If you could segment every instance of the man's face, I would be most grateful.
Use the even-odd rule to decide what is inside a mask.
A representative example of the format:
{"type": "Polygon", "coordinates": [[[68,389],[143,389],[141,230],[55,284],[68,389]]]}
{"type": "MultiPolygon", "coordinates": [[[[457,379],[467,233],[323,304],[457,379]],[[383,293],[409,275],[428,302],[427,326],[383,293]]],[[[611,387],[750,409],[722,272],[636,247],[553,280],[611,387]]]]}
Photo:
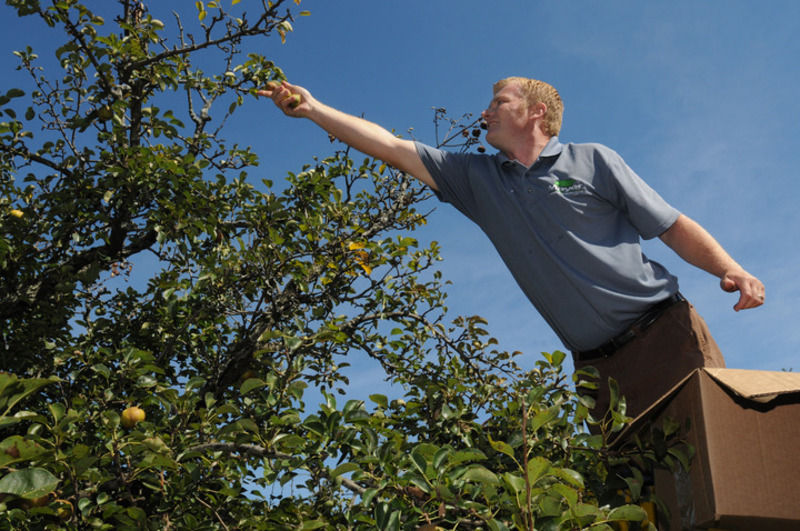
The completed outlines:
{"type": "Polygon", "coordinates": [[[506,151],[519,136],[528,128],[530,120],[527,103],[519,86],[513,82],[506,85],[500,90],[495,93],[488,107],[481,115],[487,125],[486,141],[491,145],[501,151],[506,151]]]}

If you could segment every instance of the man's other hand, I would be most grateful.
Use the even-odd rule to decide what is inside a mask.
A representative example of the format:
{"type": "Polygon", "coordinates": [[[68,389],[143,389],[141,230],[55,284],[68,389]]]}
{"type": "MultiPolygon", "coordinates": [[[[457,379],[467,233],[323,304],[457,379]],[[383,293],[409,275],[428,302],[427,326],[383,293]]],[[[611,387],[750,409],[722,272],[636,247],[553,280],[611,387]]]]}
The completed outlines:
{"type": "Polygon", "coordinates": [[[740,296],[738,301],[734,308],[736,311],[753,308],[760,306],[764,303],[765,297],[765,288],[762,282],[758,279],[744,270],[739,270],[725,273],[720,282],[721,288],[727,292],[731,292],[740,291],[740,296]]]}

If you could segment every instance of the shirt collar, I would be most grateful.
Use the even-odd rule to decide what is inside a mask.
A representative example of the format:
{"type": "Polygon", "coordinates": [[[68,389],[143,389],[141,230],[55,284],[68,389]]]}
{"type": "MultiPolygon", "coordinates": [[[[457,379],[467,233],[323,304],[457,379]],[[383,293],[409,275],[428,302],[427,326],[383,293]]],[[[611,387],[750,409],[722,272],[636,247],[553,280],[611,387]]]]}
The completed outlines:
{"type": "MultiPolygon", "coordinates": [[[[561,154],[563,148],[563,144],[561,144],[557,136],[551,136],[539,156],[539,159],[545,158],[556,157],[561,154]]],[[[503,166],[507,166],[513,164],[521,164],[514,159],[511,159],[501,152],[497,152],[498,159],[503,166]]]]}
{"type": "Polygon", "coordinates": [[[563,149],[563,144],[561,144],[557,136],[551,137],[546,145],[542,151],[539,157],[554,157],[560,155],[563,149]]]}

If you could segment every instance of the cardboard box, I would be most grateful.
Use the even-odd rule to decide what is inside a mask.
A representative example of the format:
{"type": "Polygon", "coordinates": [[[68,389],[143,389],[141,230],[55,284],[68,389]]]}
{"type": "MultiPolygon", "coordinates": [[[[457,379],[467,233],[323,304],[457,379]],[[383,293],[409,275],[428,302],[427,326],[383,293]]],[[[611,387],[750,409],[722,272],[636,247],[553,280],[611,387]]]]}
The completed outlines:
{"type": "Polygon", "coordinates": [[[636,419],[620,438],[624,440],[630,433],[647,425],[648,420],[660,421],[667,417],[682,423],[689,419],[688,441],[696,450],[689,472],[656,471],[655,492],[670,508],[672,519],[669,526],[659,524],[659,529],[710,529],[761,531],[779,531],[800,530],[800,373],[704,368],[693,372],[636,419]]]}

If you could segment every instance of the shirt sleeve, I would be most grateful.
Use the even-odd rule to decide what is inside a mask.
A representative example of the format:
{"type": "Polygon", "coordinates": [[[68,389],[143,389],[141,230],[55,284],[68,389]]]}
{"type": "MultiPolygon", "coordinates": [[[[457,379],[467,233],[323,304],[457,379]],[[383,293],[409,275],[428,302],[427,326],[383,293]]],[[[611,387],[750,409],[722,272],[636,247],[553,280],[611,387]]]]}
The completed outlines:
{"type": "Polygon", "coordinates": [[[604,171],[599,174],[600,182],[596,183],[600,192],[623,212],[629,221],[644,239],[650,239],[660,235],[673,225],[681,213],[665,200],[627,165],[620,155],[608,148],[601,153],[604,171]]]}
{"type": "Polygon", "coordinates": [[[437,185],[436,196],[442,201],[451,204],[471,219],[475,219],[479,206],[477,202],[471,181],[469,177],[470,171],[469,155],[450,152],[432,147],[415,141],[416,149],[421,159],[437,185]]]}

